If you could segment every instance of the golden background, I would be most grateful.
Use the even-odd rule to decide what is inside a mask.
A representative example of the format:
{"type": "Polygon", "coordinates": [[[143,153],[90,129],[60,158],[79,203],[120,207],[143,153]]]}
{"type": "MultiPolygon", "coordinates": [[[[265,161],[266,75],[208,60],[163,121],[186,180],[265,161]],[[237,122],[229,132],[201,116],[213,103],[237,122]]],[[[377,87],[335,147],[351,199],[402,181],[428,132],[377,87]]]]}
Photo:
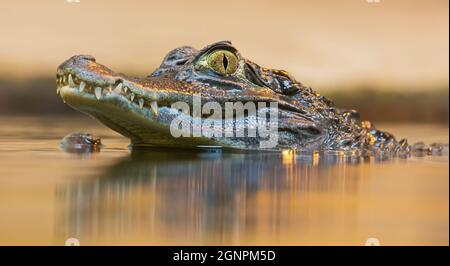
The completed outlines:
{"type": "Polygon", "coordinates": [[[431,90],[436,87],[448,87],[449,55],[448,1],[384,0],[374,3],[366,0],[310,1],[130,1],[83,0],[78,3],[71,3],[67,0],[48,0],[30,1],[0,1],[0,48],[0,79],[53,75],[57,66],[63,61],[74,54],[92,54],[101,62],[116,71],[140,75],[148,74],[159,64],[166,53],[177,46],[190,45],[199,48],[219,40],[231,40],[244,56],[264,66],[289,70],[299,81],[314,87],[319,91],[366,86],[392,90],[431,90]]]}

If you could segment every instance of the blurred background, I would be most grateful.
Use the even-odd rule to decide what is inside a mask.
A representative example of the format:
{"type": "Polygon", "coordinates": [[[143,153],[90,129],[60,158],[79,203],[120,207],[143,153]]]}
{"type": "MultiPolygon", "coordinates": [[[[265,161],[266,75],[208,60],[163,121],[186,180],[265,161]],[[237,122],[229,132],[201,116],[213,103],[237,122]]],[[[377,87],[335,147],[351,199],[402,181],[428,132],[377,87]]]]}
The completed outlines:
{"type": "Polygon", "coordinates": [[[359,110],[362,118],[375,121],[376,126],[410,142],[448,143],[449,93],[449,3],[445,0],[358,0],[234,1],[50,0],[1,0],[0,9],[0,245],[62,245],[69,236],[79,239],[82,245],[144,244],[149,245],[363,245],[369,237],[379,238],[383,245],[449,245],[449,185],[448,156],[428,156],[380,161],[374,157],[305,156],[293,153],[203,153],[160,151],[141,152],[128,148],[129,140],[65,105],[56,94],[55,76],[58,65],[75,54],[90,54],[114,71],[144,77],[158,67],[167,52],[178,46],[190,45],[199,49],[218,40],[231,40],[245,57],[265,67],[287,70],[300,81],[335,102],[337,106],[359,110]],[[65,134],[82,130],[99,135],[105,145],[101,153],[77,154],[62,152],[57,144],[65,134]]]}
{"type": "Polygon", "coordinates": [[[49,0],[31,1],[19,0],[0,2],[0,104],[0,115],[62,115],[82,116],[77,112],[72,110],[56,97],[54,77],[57,66],[66,59],[75,54],[91,54],[101,63],[116,71],[138,76],[145,76],[158,66],[167,52],[177,46],[190,45],[199,48],[218,40],[231,40],[244,56],[263,66],[287,70],[300,81],[311,86],[318,92],[335,101],[336,105],[359,110],[363,119],[392,122],[448,122],[449,25],[448,0],[423,1],[411,0],[263,1],[165,1],[49,0]]]}

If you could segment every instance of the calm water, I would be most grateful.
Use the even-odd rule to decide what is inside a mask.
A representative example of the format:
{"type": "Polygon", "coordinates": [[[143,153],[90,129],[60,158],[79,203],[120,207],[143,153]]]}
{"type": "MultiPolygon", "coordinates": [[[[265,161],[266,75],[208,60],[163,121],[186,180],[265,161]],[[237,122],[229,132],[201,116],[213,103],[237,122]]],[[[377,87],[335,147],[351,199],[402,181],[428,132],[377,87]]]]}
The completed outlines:
{"type": "MultiPolygon", "coordinates": [[[[364,245],[369,236],[378,238],[382,245],[449,245],[449,161],[447,156],[403,159],[380,162],[373,160],[345,162],[342,158],[331,156],[319,158],[289,154],[247,154],[170,152],[158,150],[130,152],[127,140],[89,119],[35,118],[14,118],[0,117],[0,245],[63,245],[68,237],[77,237],[82,245],[184,245],[224,244],[289,245],[364,245]],[[66,153],[58,149],[58,142],[64,135],[82,129],[102,136],[106,147],[99,153],[84,156],[66,153]]],[[[448,126],[426,125],[378,125],[401,137],[408,137],[411,141],[448,142],[448,126]]]]}

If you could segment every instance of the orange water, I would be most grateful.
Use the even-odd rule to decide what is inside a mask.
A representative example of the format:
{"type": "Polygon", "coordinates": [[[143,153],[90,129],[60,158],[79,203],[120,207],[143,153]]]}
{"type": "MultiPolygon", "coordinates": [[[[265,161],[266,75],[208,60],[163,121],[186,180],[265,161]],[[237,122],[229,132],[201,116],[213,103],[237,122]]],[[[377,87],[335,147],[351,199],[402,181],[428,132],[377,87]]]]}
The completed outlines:
{"type": "MultiPolygon", "coordinates": [[[[449,161],[447,156],[403,159],[380,162],[373,160],[348,163],[339,158],[302,157],[291,153],[277,154],[221,154],[160,151],[132,152],[127,148],[128,140],[88,119],[38,118],[1,118],[0,145],[0,245],[64,245],[66,238],[76,237],[82,245],[316,245],[364,245],[368,238],[377,238],[382,245],[449,245],[449,161]],[[58,141],[66,134],[82,129],[102,136],[105,147],[100,153],[86,155],[68,154],[58,149],[58,141]]],[[[413,142],[418,140],[448,142],[448,126],[426,125],[378,125],[401,137],[407,137],[413,142]]]]}

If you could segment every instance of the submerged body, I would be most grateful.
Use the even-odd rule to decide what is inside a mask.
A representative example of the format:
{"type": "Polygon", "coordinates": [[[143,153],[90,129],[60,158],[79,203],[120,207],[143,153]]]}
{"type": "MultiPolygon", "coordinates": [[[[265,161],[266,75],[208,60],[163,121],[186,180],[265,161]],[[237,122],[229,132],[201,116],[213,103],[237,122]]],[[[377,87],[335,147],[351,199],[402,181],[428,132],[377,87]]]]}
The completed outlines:
{"type": "MultiPolygon", "coordinates": [[[[300,150],[335,150],[356,153],[381,153],[387,155],[404,155],[409,153],[410,147],[405,140],[397,141],[391,134],[378,130],[369,122],[360,120],[357,111],[336,108],[332,102],[296,80],[285,71],[264,68],[241,56],[237,49],[228,42],[224,41],[210,45],[199,51],[191,47],[176,48],[167,54],[160,67],[147,77],[137,78],[114,72],[96,61],[92,56],[74,56],[59,66],[57,73],[57,92],[68,105],[93,117],[112,129],[129,138],[133,146],[149,146],[187,148],[202,146],[216,146],[228,149],[259,150],[257,143],[261,140],[261,136],[249,137],[204,136],[198,137],[174,137],[170,130],[171,122],[176,118],[182,115],[190,122],[196,118],[193,114],[186,114],[172,106],[177,102],[183,102],[193,106],[193,95],[200,95],[203,102],[214,102],[223,107],[229,102],[234,103],[276,103],[278,108],[277,119],[277,143],[274,149],[292,148],[300,150]]],[[[244,126],[251,127],[256,114],[249,113],[244,117],[222,118],[220,123],[236,129],[244,126]]]]}

